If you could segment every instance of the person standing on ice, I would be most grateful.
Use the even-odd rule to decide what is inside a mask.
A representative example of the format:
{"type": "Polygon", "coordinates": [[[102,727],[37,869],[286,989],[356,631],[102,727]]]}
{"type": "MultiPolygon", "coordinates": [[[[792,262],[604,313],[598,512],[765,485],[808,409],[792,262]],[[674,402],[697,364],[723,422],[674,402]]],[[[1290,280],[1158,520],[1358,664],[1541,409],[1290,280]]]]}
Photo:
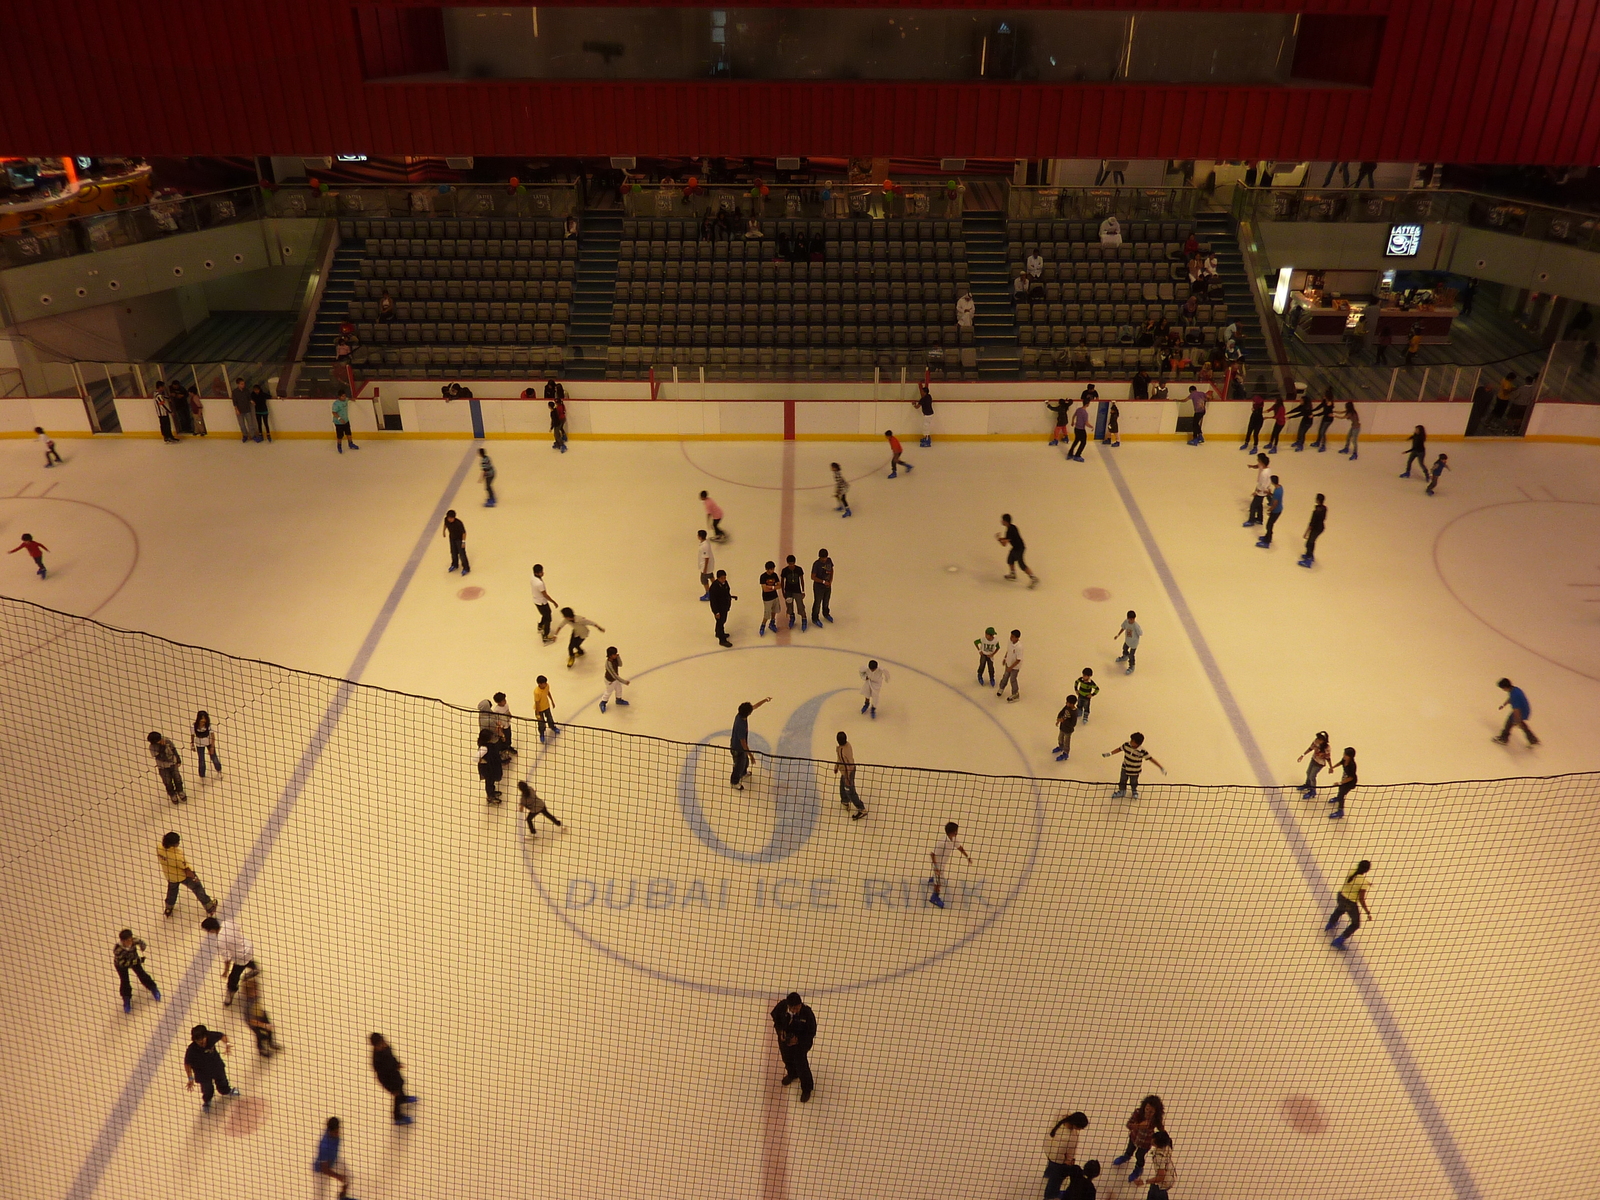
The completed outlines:
{"type": "Polygon", "coordinates": [[[876,719],[876,710],[883,685],[890,677],[889,672],[874,659],[869,661],[866,667],[858,672],[863,681],[862,690],[864,701],[861,711],[864,715],[870,711],[871,719],[876,719]]]}
{"type": "Polygon", "coordinates": [[[606,651],[606,658],[604,664],[605,690],[599,705],[600,713],[606,712],[608,702],[613,701],[620,706],[629,706],[630,702],[622,697],[622,688],[631,682],[621,675],[622,663],[617,647],[609,646],[606,651]]]}
{"type": "Polygon", "coordinates": [[[716,574],[715,561],[706,530],[702,529],[697,531],[698,544],[697,551],[697,566],[703,593],[699,600],[710,601],[710,585],[716,574]]]}
{"type": "Polygon", "coordinates": [[[706,515],[710,521],[712,528],[711,540],[718,542],[725,540],[726,534],[722,529],[720,523],[724,516],[723,510],[709,495],[707,491],[701,491],[698,496],[703,503],[706,515]]]}

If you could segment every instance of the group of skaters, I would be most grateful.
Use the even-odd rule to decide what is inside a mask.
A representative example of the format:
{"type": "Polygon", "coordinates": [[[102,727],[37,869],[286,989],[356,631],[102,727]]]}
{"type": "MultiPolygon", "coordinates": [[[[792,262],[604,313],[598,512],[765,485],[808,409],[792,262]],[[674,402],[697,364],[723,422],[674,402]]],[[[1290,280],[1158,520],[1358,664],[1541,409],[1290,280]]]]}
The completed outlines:
{"type": "MultiPolygon", "coordinates": [[[[1119,1169],[1132,1161],[1133,1167],[1127,1177],[1129,1183],[1149,1185],[1145,1200],[1167,1200],[1177,1178],[1172,1139],[1165,1126],[1165,1105],[1158,1095],[1146,1095],[1126,1121],[1127,1137],[1124,1151],[1111,1161],[1119,1169]]],[[[1093,1200],[1096,1194],[1095,1180],[1103,1173],[1099,1160],[1077,1161],[1081,1136],[1090,1124],[1087,1115],[1078,1110],[1058,1118],[1047,1134],[1045,1144],[1046,1158],[1044,1200],[1093,1200]]]]}

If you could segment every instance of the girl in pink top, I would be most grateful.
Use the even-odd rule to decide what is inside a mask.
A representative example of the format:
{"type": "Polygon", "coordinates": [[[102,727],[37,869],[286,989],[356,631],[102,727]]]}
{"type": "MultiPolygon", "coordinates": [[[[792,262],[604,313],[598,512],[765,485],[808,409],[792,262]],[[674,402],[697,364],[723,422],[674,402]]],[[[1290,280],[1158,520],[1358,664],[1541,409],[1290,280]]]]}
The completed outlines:
{"type": "Polygon", "coordinates": [[[720,521],[724,515],[723,511],[720,507],[709,495],[705,490],[698,495],[704,504],[706,514],[712,526],[713,531],[711,540],[721,542],[726,536],[720,527],[720,521]]]}

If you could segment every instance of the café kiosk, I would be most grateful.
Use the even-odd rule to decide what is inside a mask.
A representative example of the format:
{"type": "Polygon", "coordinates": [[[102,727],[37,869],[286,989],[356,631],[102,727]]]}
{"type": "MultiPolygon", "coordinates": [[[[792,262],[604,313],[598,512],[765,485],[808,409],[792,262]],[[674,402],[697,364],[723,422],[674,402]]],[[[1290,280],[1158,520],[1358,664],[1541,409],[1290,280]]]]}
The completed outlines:
{"type": "MultiPolygon", "coordinates": [[[[1402,290],[1395,286],[1396,272],[1307,272],[1302,288],[1291,291],[1295,337],[1309,344],[1339,343],[1356,330],[1364,340],[1374,340],[1386,333],[1392,345],[1403,346],[1416,326],[1424,344],[1449,344],[1453,321],[1460,313],[1453,288],[1408,283],[1402,290]],[[1331,289],[1328,275],[1369,277],[1367,294],[1344,295],[1331,289]]],[[[1356,279],[1339,279],[1346,288],[1356,279]]]]}

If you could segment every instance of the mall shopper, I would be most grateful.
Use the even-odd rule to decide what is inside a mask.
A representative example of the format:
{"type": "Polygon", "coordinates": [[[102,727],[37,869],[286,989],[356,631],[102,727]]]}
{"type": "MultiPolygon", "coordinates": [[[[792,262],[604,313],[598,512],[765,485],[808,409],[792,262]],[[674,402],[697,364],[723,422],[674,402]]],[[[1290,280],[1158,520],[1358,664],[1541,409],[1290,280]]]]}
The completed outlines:
{"type": "Polygon", "coordinates": [[[214,916],[209,916],[200,924],[203,931],[217,938],[217,952],[223,963],[222,973],[227,982],[224,1006],[232,1006],[242,978],[248,973],[258,973],[259,969],[254,957],[254,946],[232,919],[220,920],[214,916]]]}
{"type": "Polygon", "coordinates": [[[519,802],[518,807],[523,813],[530,838],[537,835],[533,821],[533,817],[541,815],[558,827],[564,825],[551,811],[546,803],[526,781],[518,781],[519,802]]]}
{"type": "Polygon", "coordinates": [[[841,806],[848,808],[853,805],[856,811],[852,815],[852,820],[858,820],[866,815],[865,807],[858,794],[854,784],[856,768],[853,750],[844,731],[838,731],[836,735],[837,744],[834,771],[839,776],[839,792],[841,806]]]}
{"type": "Polygon", "coordinates": [[[1129,1132],[1127,1147],[1123,1153],[1113,1160],[1114,1165],[1125,1165],[1131,1157],[1135,1162],[1135,1167],[1128,1177],[1129,1182],[1136,1182],[1143,1172],[1147,1155],[1154,1143],[1154,1134],[1159,1130],[1164,1130],[1164,1105],[1160,1097],[1152,1094],[1146,1096],[1127,1121],[1126,1126],[1129,1132]]]}
{"type": "Polygon", "coordinates": [[[210,897],[196,874],[190,867],[180,846],[180,835],[176,832],[168,832],[163,837],[161,846],[157,853],[167,885],[164,906],[164,915],[170,917],[173,913],[180,886],[188,888],[202,905],[208,916],[216,912],[218,906],[216,901],[210,897]]]}
{"type": "Polygon", "coordinates": [[[781,1082],[784,1087],[797,1080],[801,1083],[800,1103],[808,1102],[814,1090],[814,1081],[808,1060],[808,1054],[817,1033],[817,1022],[813,1010],[804,1003],[799,993],[791,992],[772,1009],[770,1015],[773,1023],[786,1073],[781,1082]]]}
{"type": "Polygon", "coordinates": [[[129,976],[131,972],[157,1002],[161,1000],[161,994],[156,983],[145,970],[143,953],[148,947],[145,941],[136,937],[131,929],[123,929],[118,936],[118,940],[113,949],[114,966],[118,973],[124,1013],[131,1013],[132,988],[129,976]]]}
{"type": "Polygon", "coordinates": [[[1061,1183],[1067,1176],[1067,1168],[1076,1164],[1076,1153],[1080,1134],[1089,1124],[1086,1114],[1080,1112],[1073,1112],[1062,1117],[1053,1125],[1047,1136],[1046,1143],[1047,1163],[1044,1175],[1046,1182],[1044,1193],[1045,1200],[1051,1200],[1061,1195],[1061,1183]]]}
{"type": "Polygon", "coordinates": [[[187,798],[180,770],[180,755],[174,744],[157,731],[152,731],[147,734],[148,747],[168,796],[173,804],[185,803],[187,798]]]}
{"type": "Polygon", "coordinates": [[[409,1094],[403,1074],[404,1064],[399,1062],[391,1046],[381,1034],[374,1032],[369,1035],[372,1067],[380,1085],[392,1098],[392,1120],[395,1125],[410,1125],[414,1119],[405,1112],[404,1105],[417,1102],[417,1097],[409,1094]]]}
{"type": "Polygon", "coordinates": [[[216,735],[211,725],[209,714],[203,710],[199,710],[191,726],[191,748],[197,752],[199,774],[202,779],[206,777],[206,766],[208,757],[217,774],[221,774],[220,760],[217,753],[216,735]]]}
{"type": "Polygon", "coordinates": [[[1501,733],[1494,740],[1501,744],[1507,744],[1513,728],[1521,728],[1529,746],[1539,745],[1540,741],[1527,724],[1527,720],[1531,713],[1531,705],[1522,689],[1512,684],[1508,678],[1501,678],[1496,686],[1507,693],[1507,698],[1499,707],[1510,708],[1501,733]]]}
{"type": "Polygon", "coordinates": [[[231,1050],[231,1042],[226,1033],[208,1030],[204,1024],[191,1028],[191,1042],[185,1050],[183,1064],[187,1078],[186,1089],[193,1090],[197,1083],[200,1087],[203,1101],[203,1111],[209,1112],[215,1093],[226,1097],[239,1096],[240,1092],[232,1087],[217,1047],[225,1054],[231,1050]]]}
{"type": "Polygon", "coordinates": [[[442,536],[448,539],[451,556],[451,563],[447,573],[459,570],[464,578],[471,570],[465,545],[466,528],[453,509],[447,511],[443,524],[442,536]]]}
{"type": "Polygon", "coordinates": [[[1369,919],[1373,918],[1366,898],[1371,886],[1367,876],[1373,864],[1368,860],[1361,860],[1338,890],[1335,909],[1325,925],[1325,932],[1333,931],[1341,916],[1348,916],[1351,924],[1332,940],[1332,946],[1342,949],[1346,941],[1361,925],[1362,909],[1369,919]]]}

